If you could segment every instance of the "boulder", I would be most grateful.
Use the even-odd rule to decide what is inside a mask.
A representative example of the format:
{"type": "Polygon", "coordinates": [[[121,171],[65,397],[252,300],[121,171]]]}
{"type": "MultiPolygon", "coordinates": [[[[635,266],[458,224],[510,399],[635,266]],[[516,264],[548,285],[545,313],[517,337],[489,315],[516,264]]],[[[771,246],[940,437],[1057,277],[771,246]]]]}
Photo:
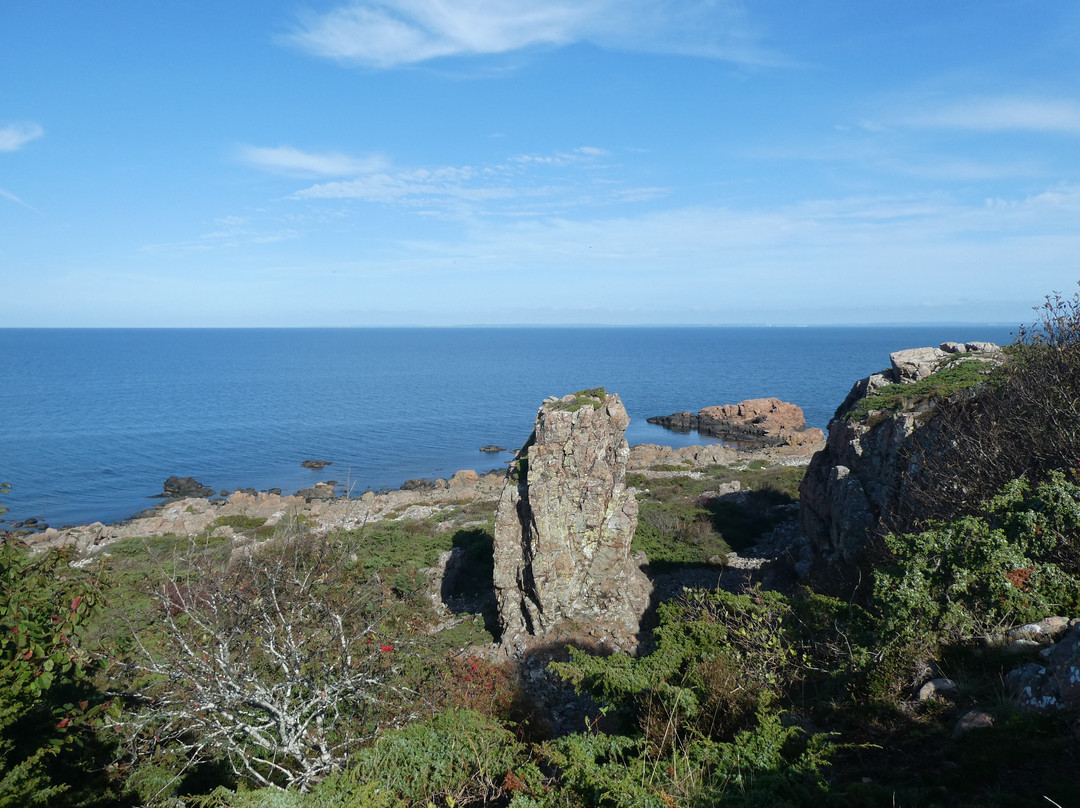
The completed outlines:
{"type": "Polygon", "coordinates": [[[452,475],[448,482],[448,487],[453,488],[458,488],[470,486],[477,484],[479,480],[479,476],[475,470],[459,470],[452,475]]]}
{"type": "Polygon", "coordinates": [[[993,716],[987,712],[976,710],[971,710],[963,715],[958,719],[953,731],[953,737],[957,738],[973,730],[993,727],[995,722],[993,716]]]}
{"type": "MultiPolygon", "coordinates": [[[[1038,711],[1060,710],[1075,710],[1080,708],[1080,620],[1073,620],[1067,633],[1056,643],[1040,651],[1042,663],[1030,663],[1010,672],[1006,679],[1023,707],[1038,711]]],[[[1039,645],[1031,640],[1014,640],[1013,642],[1030,642],[1036,649],[1039,645]]]]}
{"type": "Polygon", "coordinates": [[[332,461],[329,461],[318,459],[308,460],[302,461],[300,465],[305,468],[316,470],[322,469],[332,464],[332,461]]]}
{"type": "Polygon", "coordinates": [[[633,643],[651,594],[651,584],[641,568],[645,557],[631,557],[630,548],[639,513],[633,489],[626,488],[625,477],[630,450],[623,433],[630,422],[620,398],[601,389],[545,401],[537,413],[533,435],[516,456],[508,474],[496,514],[494,546],[494,580],[504,645],[516,644],[532,636],[544,636],[571,622],[587,623],[619,641],[633,643]]]}
{"type": "MultiPolygon", "coordinates": [[[[314,487],[301,489],[296,492],[296,496],[304,498],[308,502],[315,500],[332,500],[336,498],[335,485],[330,482],[318,482],[314,487]]],[[[254,495],[255,491],[250,493],[254,495]]]]}
{"type": "Polygon", "coordinates": [[[890,354],[890,359],[894,380],[900,383],[913,383],[929,376],[936,370],[941,362],[947,355],[945,351],[939,348],[925,347],[897,351],[890,354]]]}
{"type": "Polygon", "coordinates": [[[197,498],[209,497],[214,495],[214,491],[191,477],[170,476],[163,484],[163,492],[155,497],[172,499],[197,498]]]}

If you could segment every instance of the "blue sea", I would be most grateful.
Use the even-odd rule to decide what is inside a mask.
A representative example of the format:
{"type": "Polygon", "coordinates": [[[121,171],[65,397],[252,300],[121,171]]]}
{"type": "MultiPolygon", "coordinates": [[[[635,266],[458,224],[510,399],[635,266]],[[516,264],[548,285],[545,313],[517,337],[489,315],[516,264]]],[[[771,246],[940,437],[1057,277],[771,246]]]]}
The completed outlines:
{"type": "Polygon", "coordinates": [[[502,469],[510,454],[487,455],[478,448],[491,443],[516,450],[527,438],[542,399],[600,385],[621,396],[632,419],[627,435],[629,442],[686,445],[711,441],[645,423],[647,417],[771,395],[803,406],[809,425],[824,427],[856,379],[888,366],[889,352],[952,340],[1010,342],[1015,327],[968,324],[908,327],[201,329],[0,329],[0,480],[13,486],[4,498],[9,522],[35,517],[55,526],[122,520],[161,501],[151,498],[169,475],[192,476],[214,489],[281,488],[286,493],[332,478],[355,492],[400,486],[408,478],[448,476],[458,469],[502,469]],[[300,467],[309,458],[334,464],[317,472],[300,467]]]}

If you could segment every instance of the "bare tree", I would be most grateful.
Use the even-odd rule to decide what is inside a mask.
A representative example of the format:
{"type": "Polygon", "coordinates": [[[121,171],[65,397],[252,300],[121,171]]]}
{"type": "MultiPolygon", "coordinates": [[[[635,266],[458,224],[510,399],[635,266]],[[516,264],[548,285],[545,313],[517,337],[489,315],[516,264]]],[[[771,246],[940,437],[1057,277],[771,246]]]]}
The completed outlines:
{"type": "Polygon", "coordinates": [[[355,571],[355,556],[347,539],[306,537],[294,531],[269,542],[267,547],[224,563],[195,546],[151,592],[160,622],[134,632],[134,660],[126,665],[129,702],[135,705],[117,724],[137,755],[144,756],[164,747],[178,749],[193,761],[211,757],[226,758],[237,776],[260,785],[292,786],[304,790],[346,762],[351,752],[371,738],[378,728],[404,722],[417,707],[404,669],[409,659],[400,641],[388,639],[403,628],[377,578],[366,578],[355,571]]]}

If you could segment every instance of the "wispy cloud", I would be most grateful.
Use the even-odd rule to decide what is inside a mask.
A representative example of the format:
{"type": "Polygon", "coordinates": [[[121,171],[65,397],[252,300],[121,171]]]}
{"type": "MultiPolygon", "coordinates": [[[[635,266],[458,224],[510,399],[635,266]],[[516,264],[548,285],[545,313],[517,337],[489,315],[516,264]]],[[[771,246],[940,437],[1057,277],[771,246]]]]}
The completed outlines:
{"type": "Polygon", "coordinates": [[[514,216],[579,206],[644,201],[664,194],[664,189],[654,187],[640,188],[628,186],[623,181],[607,179],[598,173],[601,159],[610,156],[608,150],[587,146],[548,154],[514,155],[503,163],[486,166],[450,166],[402,169],[372,172],[350,179],[319,183],[297,191],[290,196],[294,199],[352,199],[404,207],[422,208],[427,212],[442,210],[458,215],[464,213],[514,216]],[[490,208],[484,204],[496,200],[501,203],[490,208]]]}
{"type": "Polygon", "coordinates": [[[261,169],[290,176],[303,177],[340,177],[368,173],[384,169],[388,162],[381,156],[357,157],[337,152],[306,152],[290,146],[264,147],[245,145],[239,148],[238,157],[243,162],[261,169]]]}
{"type": "Polygon", "coordinates": [[[0,127],[0,152],[11,152],[19,150],[27,143],[40,137],[44,134],[44,130],[40,125],[30,122],[17,122],[0,127]]]}
{"type": "MultiPolygon", "coordinates": [[[[387,310],[406,309],[416,314],[414,322],[429,322],[447,314],[446,296],[460,293],[463,283],[472,283],[477,317],[466,306],[449,315],[449,322],[507,322],[507,312],[520,302],[522,276],[545,277],[549,282],[530,286],[528,318],[547,308],[566,321],[598,321],[584,311],[600,304],[618,321],[677,322],[861,322],[878,319],[987,319],[991,309],[995,318],[1021,321],[1043,291],[1074,282],[1068,267],[1080,244],[1074,225],[1080,206],[1080,186],[1063,186],[1025,197],[964,201],[942,194],[826,198],[752,209],[704,205],[580,219],[556,216],[514,220],[484,219],[469,227],[396,241],[375,253],[344,256],[332,266],[338,283],[351,283],[387,310]],[[714,290],[687,306],[687,289],[714,290]],[[972,299],[990,299],[973,314],[972,299]],[[700,306],[710,310],[699,319],[691,312],[700,306]],[[981,283],[989,272],[996,277],[993,285],[981,283]],[[574,287],[573,300],[566,299],[567,285],[574,287]]],[[[329,273],[326,260],[286,269],[309,289],[311,272],[329,273]]]]}
{"type": "Polygon", "coordinates": [[[302,234],[294,228],[286,228],[278,230],[268,230],[259,228],[246,217],[226,216],[214,220],[215,229],[204,233],[195,240],[178,242],[149,244],[140,248],[141,253],[155,255],[181,255],[208,252],[225,249],[231,249],[247,245],[256,245],[281,242],[299,238],[302,234]]]}
{"type": "Polygon", "coordinates": [[[552,154],[542,155],[531,154],[525,155],[517,155],[510,158],[511,162],[522,163],[539,163],[560,166],[587,161],[609,155],[608,151],[597,147],[583,146],[575,149],[570,152],[557,152],[552,154]]]}
{"type": "Polygon", "coordinates": [[[0,187],[0,197],[2,197],[27,208],[37,213],[41,213],[38,209],[23,200],[14,194],[0,187]]]}
{"type": "Polygon", "coordinates": [[[1080,103],[1069,99],[1062,99],[1007,96],[988,98],[975,98],[910,114],[902,119],[902,123],[913,127],[962,129],[978,131],[1005,131],[1010,130],[1051,133],[1080,134],[1080,103]]]}
{"type": "Polygon", "coordinates": [[[419,63],[440,57],[500,54],[531,47],[556,47],[585,40],[611,48],[685,54],[758,66],[781,64],[785,60],[761,46],[759,35],[747,21],[743,4],[734,0],[671,0],[659,3],[654,0],[469,0],[447,3],[442,0],[352,0],[324,13],[306,15],[284,41],[317,56],[379,68],[419,63]]]}

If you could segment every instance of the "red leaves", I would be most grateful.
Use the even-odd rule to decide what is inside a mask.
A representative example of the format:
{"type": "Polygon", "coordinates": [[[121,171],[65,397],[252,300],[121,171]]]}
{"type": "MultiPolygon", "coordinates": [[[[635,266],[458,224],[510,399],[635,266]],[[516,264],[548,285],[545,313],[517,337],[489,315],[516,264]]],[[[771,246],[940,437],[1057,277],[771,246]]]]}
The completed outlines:
{"type": "Polygon", "coordinates": [[[70,608],[71,612],[76,612],[83,599],[83,595],[78,595],[72,600],[70,608]]]}
{"type": "Polygon", "coordinates": [[[1010,584],[1016,588],[1026,592],[1031,590],[1029,580],[1035,570],[1032,566],[1031,568],[1024,568],[1016,569],[1006,573],[1006,577],[1010,584]]]}
{"type": "Polygon", "coordinates": [[[380,645],[379,650],[383,652],[390,652],[394,651],[394,645],[380,645]]]}
{"type": "Polygon", "coordinates": [[[525,782],[511,770],[505,775],[503,782],[503,789],[508,792],[521,791],[529,791],[525,782]]]}

